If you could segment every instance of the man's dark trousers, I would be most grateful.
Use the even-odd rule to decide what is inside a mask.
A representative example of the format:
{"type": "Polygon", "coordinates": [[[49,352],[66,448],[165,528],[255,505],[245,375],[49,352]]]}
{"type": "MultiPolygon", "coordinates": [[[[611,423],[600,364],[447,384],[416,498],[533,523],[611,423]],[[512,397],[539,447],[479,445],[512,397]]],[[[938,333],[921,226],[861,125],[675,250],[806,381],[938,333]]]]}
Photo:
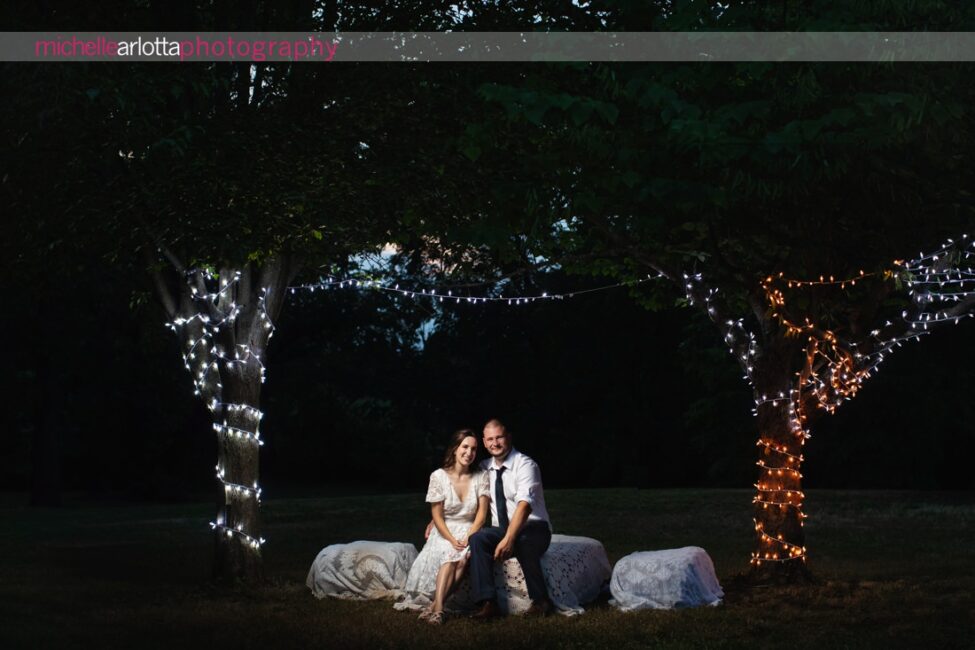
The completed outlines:
{"type": "MultiPolygon", "coordinates": [[[[549,600],[540,561],[550,544],[551,534],[548,523],[540,520],[529,520],[522,527],[515,541],[513,555],[519,562],[525,577],[528,594],[533,602],[549,600]]],[[[476,602],[496,599],[496,591],[494,579],[494,552],[506,531],[494,526],[483,528],[472,536],[469,541],[471,552],[470,564],[471,580],[471,593],[476,602]]]]}

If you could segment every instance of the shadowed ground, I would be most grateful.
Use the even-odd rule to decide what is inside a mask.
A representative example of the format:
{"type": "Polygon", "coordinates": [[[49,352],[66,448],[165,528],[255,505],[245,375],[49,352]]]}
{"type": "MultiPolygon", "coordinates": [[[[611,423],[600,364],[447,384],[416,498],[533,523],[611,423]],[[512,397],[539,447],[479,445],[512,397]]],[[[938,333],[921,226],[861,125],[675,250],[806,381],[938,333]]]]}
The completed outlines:
{"type": "Polygon", "coordinates": [[[260,588],[217,587],[208,583],[212,538],[208,527],[211,505],[95,506],[76,504],[57,510],[34,510],[21,506],[19,496],[6,496],[0,507],[0,647],[188,647],[204,644],[228,648],[329,647],[460,647],[496,643],[501,647],[836,647],[968,647],[975,634],[975,494],[860,491],[808,491],[806,505],[810,564],[820,584],[801,588],[739,588],[732,578],[746,567],[751,543],[750,490],[614,490],[550,490],[546,495],[557,533],[591,536],[603,541],[612,563],[631,552],[698,544],[709,552],[728,595],[722,607],[680,611],[619,613],[602,603],[577,619],[505,620],[481,626],[458,618],[435,630],[382,602],[316,601],[304,585],[305,574],[318,551],[327,544],[362,539],[413,542],[419,548],[428,513],[420,494],[270,500],[264,503],[268,585],[260,588]]]}

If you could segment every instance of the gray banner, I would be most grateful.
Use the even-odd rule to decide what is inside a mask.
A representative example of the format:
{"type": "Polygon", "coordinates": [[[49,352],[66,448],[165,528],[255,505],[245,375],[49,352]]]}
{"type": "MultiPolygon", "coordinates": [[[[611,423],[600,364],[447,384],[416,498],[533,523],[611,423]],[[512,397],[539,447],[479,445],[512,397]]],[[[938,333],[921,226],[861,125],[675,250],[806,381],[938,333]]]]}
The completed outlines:
{"type": "Polygon", "coordinates": [[[170,61],[193,62],[233,61],[386,62],[740,62],[752,61],[785,62],[952,62],[975,61],[975,32],[566,32],[562,33],[524,32],[352,32],[339,34],[291,32],[0,32],[0,61],[170,61]]]}

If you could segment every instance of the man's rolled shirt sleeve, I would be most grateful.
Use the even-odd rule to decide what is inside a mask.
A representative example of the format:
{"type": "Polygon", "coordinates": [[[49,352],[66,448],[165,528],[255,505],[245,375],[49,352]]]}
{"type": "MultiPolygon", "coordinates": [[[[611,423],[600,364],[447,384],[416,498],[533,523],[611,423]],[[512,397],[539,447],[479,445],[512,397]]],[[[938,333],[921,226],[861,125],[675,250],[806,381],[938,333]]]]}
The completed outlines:
{"type": "Polygon", "coordinates": [[[515,499],[514,500],[516,504],[523,501],[527,502],[534,511],[537,507],[537,497],[541,492],[541,473],[538,464],[531,460],[526,459],[516,471],[515,499]]]}

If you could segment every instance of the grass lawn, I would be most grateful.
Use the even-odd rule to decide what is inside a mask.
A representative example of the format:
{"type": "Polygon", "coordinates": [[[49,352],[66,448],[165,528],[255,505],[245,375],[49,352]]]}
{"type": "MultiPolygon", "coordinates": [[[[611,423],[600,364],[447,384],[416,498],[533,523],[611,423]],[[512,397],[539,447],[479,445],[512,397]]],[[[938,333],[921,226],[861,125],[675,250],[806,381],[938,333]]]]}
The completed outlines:
{"type": "Polygon", "coordinates": [[[677,611],[618,612],[602,603],[576,619],[557,617],[533,621],[511,618],[482,625],[455,618],[439,629],[416,622],[412,614],[394,611],[388,602],[317,601],[304,585],[305,574],[318,551],[327,544],[363,539],[420,543],[428,514],[421,494],[270,500],[264,503],[268,585],[257,588],[217,587],[208,582],[212,540],[208,525],[213,510],[208,504],[95,507],[79,504],[56,510],[29,510],[10,494],[0,501],[0,648],[187,648],[205,645],[217,648],[456,647],[672,647],[676,648],[833,647],[971,648],[975,643],[975,494],[859,491],[807,491],[809,564],[820,583],[802,588],[739,588],[732,580],[746,565],[751,542],[750,491],[726,490],[551,490],[545,493],[557,532],[601,539],[612,562],[633,551],[699,545],[709,551],[727,595],[720,607],[677,611]]]}

